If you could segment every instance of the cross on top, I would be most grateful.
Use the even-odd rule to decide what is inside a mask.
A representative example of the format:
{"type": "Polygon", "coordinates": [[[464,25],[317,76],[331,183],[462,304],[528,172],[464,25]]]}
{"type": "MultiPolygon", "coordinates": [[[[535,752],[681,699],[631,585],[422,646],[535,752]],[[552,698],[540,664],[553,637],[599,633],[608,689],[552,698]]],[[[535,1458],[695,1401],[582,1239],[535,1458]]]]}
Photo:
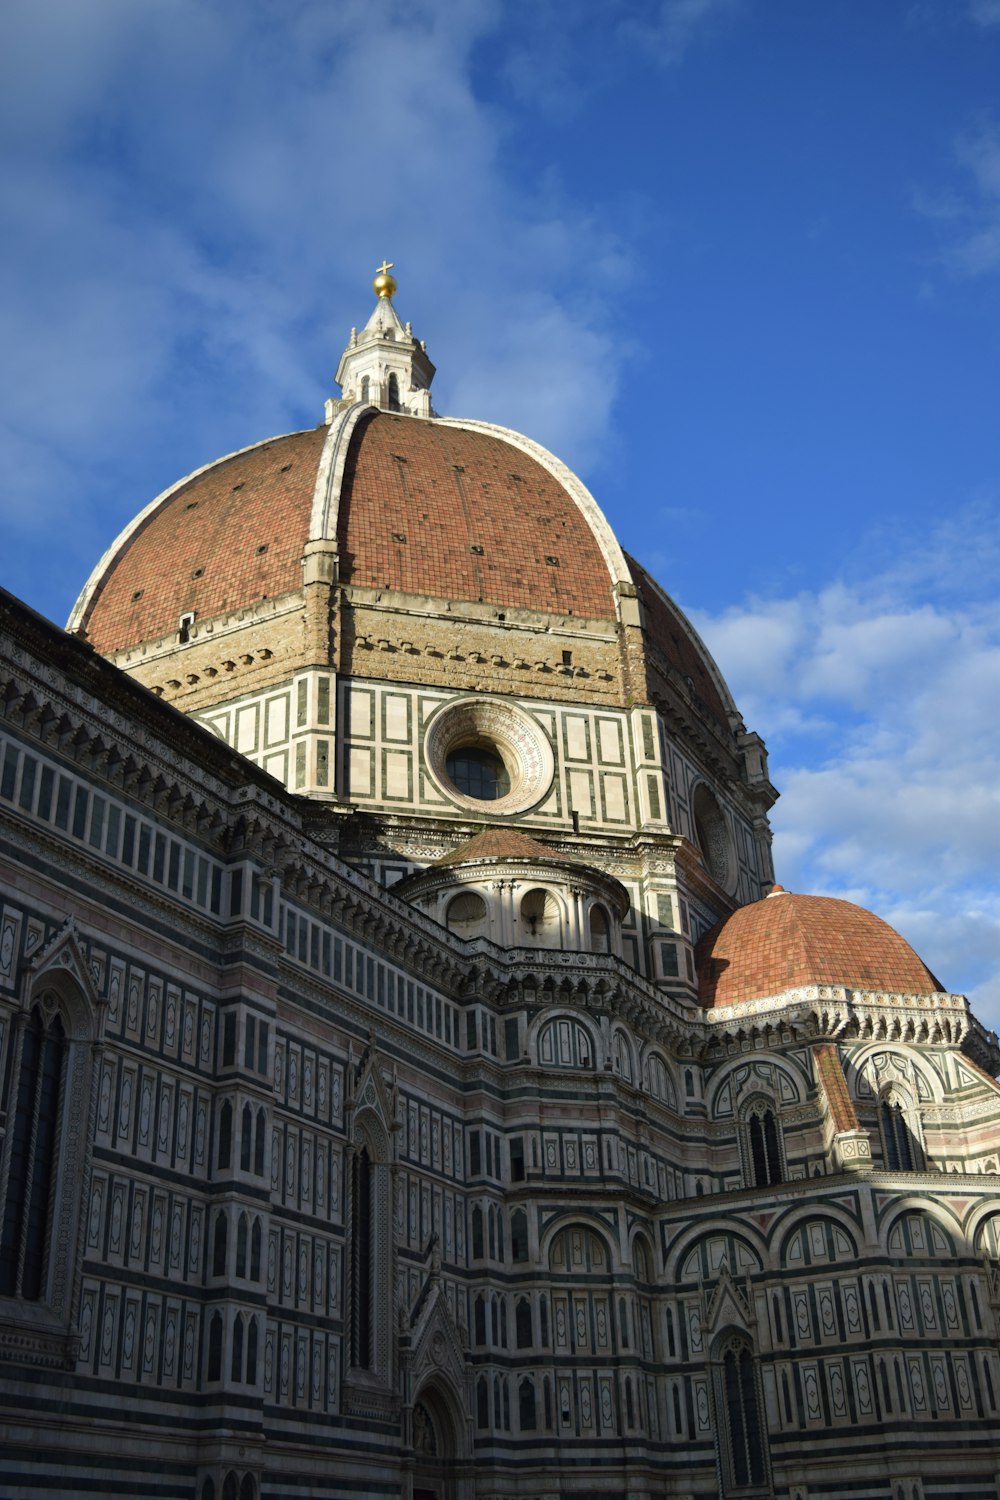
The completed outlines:
{"type": "Polygon", "coordinates": [[[376,268],[376,274],[384,275],[394,267],[394,263],[390,263],[383,259],[382,265],[376,268]]]}

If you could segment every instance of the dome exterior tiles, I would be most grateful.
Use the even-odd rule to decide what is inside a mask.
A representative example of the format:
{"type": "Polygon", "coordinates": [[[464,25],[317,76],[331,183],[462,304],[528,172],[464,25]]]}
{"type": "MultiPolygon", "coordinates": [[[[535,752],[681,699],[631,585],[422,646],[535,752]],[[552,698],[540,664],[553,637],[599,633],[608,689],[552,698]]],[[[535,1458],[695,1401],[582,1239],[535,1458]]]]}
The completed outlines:
{"type": "Polygon", "coordinates": [[[381,412],[360,425],[350,448],[341,493],[338,531],[344,583],[405,593],[594,618],[614,617],[614,602],[607,564],[573,497],[539,461],[495,435],[381,412]]]}
{"type": "Polygon", "coordinates": [[[301,554],[308,538],[311,503],[326,430],[322,427],[276,438],[219,461],[178,483],[123,533],[92,589],[82,623],[93,646],[105,655],[176,632],[181,615],[194,611],[199,618],[213,618],[301,588],[301,554]]]}
{"type": "Polygon", "coordinates": [[[707,1007],[721,1007],[747,1000],[775,996],[801,986],[822,984],[893,993],[939,994],[943,987],[901,935],[874,913],[842,899],[789,893],[778,887],[765,899],[740,908],[710,929],[698,943],[696,956],[701,1004],[707,1007]]]}

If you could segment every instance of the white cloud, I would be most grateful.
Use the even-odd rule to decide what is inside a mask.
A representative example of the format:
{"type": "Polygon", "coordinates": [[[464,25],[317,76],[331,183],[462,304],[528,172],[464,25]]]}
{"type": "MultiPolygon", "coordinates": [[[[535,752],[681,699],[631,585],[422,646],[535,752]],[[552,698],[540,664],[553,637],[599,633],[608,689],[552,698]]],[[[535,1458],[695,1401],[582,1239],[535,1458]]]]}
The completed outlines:
{"type": "Polygon", "coordinates": [[[384,254],[397,263],[400,313],[431,339],[438,408],[523,426],[579,467],[606,442],[623,349],[609,334],[608,299],[628,279],[627,257],[601,216],[567,201],[539,161],[536,180],[514,181],[504,154],[506,120],[475,94],[471,53],[488,41],[501,11],[487,0],[337,0],[291,0],[284,5],[185,0],[13,0],[5,9],[0,78],[0,141],[6,188],[0,207],[0,338],[8,402],[0,420],[0,461],[11,481],[2,504],[6,524],[58,525],[83,577],[92,560],[99,507],[115,497],[111,532],[150,496],[129,490],[142,444],[164,449],[162,483],[229,446],[317,420],[349,328],[332,324],[335,308],[352,307],[360,324],[370,312],[369,276],[384,254]]]}
{"type": "Polygon", "coordinates": [[[1000,26],[1000,0],[969,0],[969,14],[975,23],[984,28],[995,26],[1000,26]]]}
{"type": "Polygon", "coordinates": [[[1000,842],[1000,610],[997,603],[999,515],[975,504],[949,521],[928,541],[901,554],[892,567],[872,576],[784,599],[752,600],[713,619],[694,612],[695,623],[719,661],[749,722],[768,740],[773,776],[783,795],[773,815],[777,877],[791,888],[843,895],[875,909],[904,933],[945,985],[970,991],[990,1025],[1000,1024],[1000,904],[997,899],[997,859],[1000,842]]]}

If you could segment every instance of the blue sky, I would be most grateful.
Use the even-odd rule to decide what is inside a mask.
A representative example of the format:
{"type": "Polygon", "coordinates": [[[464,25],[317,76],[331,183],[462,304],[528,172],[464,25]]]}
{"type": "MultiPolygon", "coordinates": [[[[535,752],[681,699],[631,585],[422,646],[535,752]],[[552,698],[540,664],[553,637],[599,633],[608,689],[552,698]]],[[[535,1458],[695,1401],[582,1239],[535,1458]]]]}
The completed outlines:
{"type": "Polygon", "coordinates": [[[429,344],[438,410],[508,423],[545,442],[582,473],[621,537],[689,611],[719,659],[749,723],[765,737],[782,797],[774,813],[778,877],[789,888],[847,895],[897,924],[948,987],[969,993],[984,1021],[1000,1024],[1000,606],[1000,98],[1000,0],[509,0],[7,0],[0,74],[0,345],[6,397],[0,416],[4,584],[59,621],[108,540],[163,486],[224,451],[318,421],[347,332],[371,311],[370,274],[385,254],[397,264],[399,312],[429,344]]]}

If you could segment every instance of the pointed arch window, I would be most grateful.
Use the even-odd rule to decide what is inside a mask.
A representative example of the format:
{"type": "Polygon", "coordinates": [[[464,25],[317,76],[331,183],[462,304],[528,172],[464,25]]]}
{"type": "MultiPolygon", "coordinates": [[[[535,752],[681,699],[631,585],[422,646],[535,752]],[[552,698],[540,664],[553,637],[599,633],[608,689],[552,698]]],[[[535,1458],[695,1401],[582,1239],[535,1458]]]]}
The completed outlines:
{"type": "Polygon", "coordinates": [[[884,1163],[887,1170],[898,1172],[911,1172],[921,1170],[923,1164],[921,1151],[910,1122],[910,1113],[901,1095],[894,1088],[881,1098],[879,1109],[879,1120],[881,1131],[884,1163]]]}
{"type": "Polygon", "coordinates": [[[728,1478],[728,1490],[753,1490],[767,1483],[767,1462],[757,1377],[751,1350],[743,1338],[732,1338],[723,1348],[721,1354],[721,1389],[717,1388],[725,1421],[720,1436],[723,1440],[723,1466],[728,1478]]]}
{"type": "Polygon", "coordinates": [[[251,1168],[253,1137],[253,1112],[249,1103],[244,1103],[241,1119],[241,1156],[240,1165],[242,1171],[249,1172],[251,1168]]]}
{"type": "Polygon", "coordinates": [[[366,375],[362,377],[360,391],[360,401],[367,403],[370,399],[370,377],[366,375]]]}
{"type": "Polygon", "coordinates": [[[387,386],[387,404],[390,411],[397,412],[401,410],[398,377],[393,373],[389,374],[387,386]]]}
{"type": "MultiPolygon", "coordinates": [[[[392,1238],[390,1146],[380,1117],[370,1110],[365,1110],[356,1129],[349,1170],[349,1284],[350,1291],[348,1344],[351,1372],[349,1385],[357,1378],[357,1391],[388,1383],[392,1372],[393,1243],[392,1238]]],[[[348,1391],[348,1405],[354,1399],[348,1391]]]]}
{"type": "Polygon", "coordinates": [[[33,1010],[24,1032],[16,1096],[0,1244],[0,1296],[18,1296],[27,1301],[42,1300],[45,1259],[52,1219],[55,1154],[64,1071],[66,1034],[58,1013],[46,1025],[38,1008],[33,1010]]]}
{"type": "Polygon", "coordinates": [[[233,1111],[231,1103],[227,1100],[222,1103],[219,1118],[219,1125],[217,1159],[217,1165],[220,1170],[229,1169],[231,1161],[233,1122],[233,1111]]]}
{"type": "Polygon", "coordinates": [[[785,1178],[781,1133],[777,1116],[770,1102],[756,1099],[746,1110],[743,1117],[744,1142],[747,1184],[754,1187],[766,1187],[781,1183],[785,1178]]]}
{"type": "Polygon", "coordinates": [[[372,1164],[367,1144],[355,1154],[353,1168],[353,1237],[352,1274],[352,1363],[359,1369],[370,1369],[372,1360],[371,1328],[372,1314],[372,1164]]]}

